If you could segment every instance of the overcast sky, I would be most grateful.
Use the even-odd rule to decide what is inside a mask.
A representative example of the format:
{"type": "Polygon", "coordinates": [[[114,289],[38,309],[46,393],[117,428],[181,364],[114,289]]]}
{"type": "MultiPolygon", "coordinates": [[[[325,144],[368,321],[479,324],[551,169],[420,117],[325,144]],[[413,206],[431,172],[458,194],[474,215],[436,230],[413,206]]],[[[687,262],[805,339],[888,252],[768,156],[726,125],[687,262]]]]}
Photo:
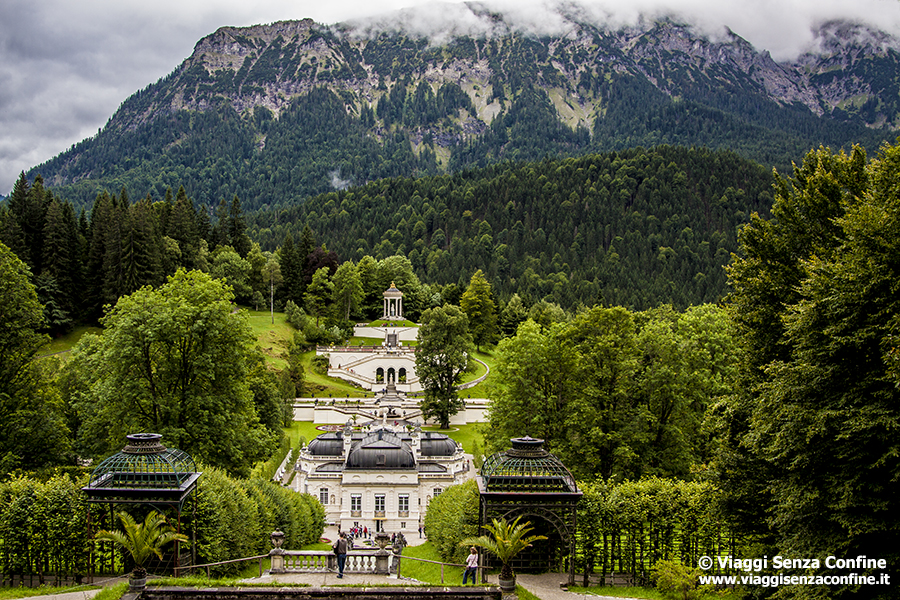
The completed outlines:
{"type": "MultiPolygon", "coordinates": [[[[242,26],[308,17],[326,24],[386,14],[403,8],[417,7],[414,23],[421,30],[447,28],[445,21],[462,18],[461,8],[432,0],[69,0],[0,0],[0,194],[8,194],[20,172],[47,160],[81,140],[96,133],[128,96],[174,70],[192,51],[198,40],[223,26],[242,26]]],[[[810,43],[810,28],[820,21],[836,18],[848,18],[874,25],[896,35],[900,34],[900,0],[582,0],[591,4],[592,15],[613,17],[617,22],[632,22],[639,12],[657,13],[662,9],[700,22],[712,34],[726,26],[755,45],[782,59],[799,53],[810,43]]],[[[492,0],[489,4],[509,7],[518,22],[544,28],[553,22],[538,6],[539,0],[492,0]]]]}

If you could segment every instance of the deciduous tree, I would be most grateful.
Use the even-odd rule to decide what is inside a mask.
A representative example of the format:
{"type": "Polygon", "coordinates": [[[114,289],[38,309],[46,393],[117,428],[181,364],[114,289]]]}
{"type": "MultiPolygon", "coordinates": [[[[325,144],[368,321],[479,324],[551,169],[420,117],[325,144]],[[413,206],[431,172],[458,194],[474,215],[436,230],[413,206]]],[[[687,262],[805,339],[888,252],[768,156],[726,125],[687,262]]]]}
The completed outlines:
{"type": "Polygon", "coordinates": [[[471,350],[472,342],[468,327],[468,319],[460,309],[450,304],[442,307],[429,309],[422,314],[418,337],[418,346],[416,354],[416,372],[424,388],[424,398],[421,407],[426,417],[437,419],[442,429],[449,428],[450,417],[458,412],[465,404],[458,398],[457,384],[468,363],[468,354],[471,350]]]}
{"type": "Polygon", "coordinates": [[[38,301],[35,287],[30,283],[28,267],[5,244],[0,243],[0,340],[0,423],[0,473],[7,473],[16,468],[29,469],[60,463],[64,460],[70,447],[67,428],[62,420],[58,397],[52,385],[34,361],[35,353],[49,338],[37,332],[44,324],[43,308],[38,301]]]}
{"type": "MultiPolygon", "coordinates": [[[[725,417],[728,446],[717,462],[717,471],[729,498],[728,511],[780,553],[794,555],[877,556],[892,564],[899,560],[900,522],[893,507],[900,492],[900,446],[895,435],[900,423],[896,339],[900,314],[897,282],[900,277],[900,196],[900,146],[887,146],[867,167],[858,147],[849,155],[822,150],[810,153],[791,181],[782,181],[771,220],[755,219],[742,233],[743,256],[735,260],[729,273],[735,290],[731,303],[751,369],[742,372],[741,390],[721,411],[725,417]]],[[[850,585],[830,588],[831,597],[852,597],[858,591],[850,585]]],[[[797,590],[799,596],[826,592],[825,588],[797,590]]]]}
{"type": "Polygon", "coordinates": [[[345,321],[350,319],[351,314],[358,314],[363,297],[363,288],[358,269],[352,261],[347,261],[339,266],[332,279],[334,286],[333,295],[334,305],[345,321]]]}
{"type": "Polygon", "coordinates": [[[279,433],[268,430],[260,424],[247,381],[248,367],[252,362],[255,342],[244,312],[232,310],[233,294],[227,285],[201,272],[180,270],[158,289],[146,287],[120,299],[102,320],[105,330],[99,339],[89,336],[76,348],[72,368],[79,369],[84,382],[82,410],[86,432],[101,439],[96,451],[103,453],[119,447],[126,434],[142,431],[161,433],[171,445],[190,453],[195,459],[240,474],[247,474],[254,462],[270,452],[279,433]]]}

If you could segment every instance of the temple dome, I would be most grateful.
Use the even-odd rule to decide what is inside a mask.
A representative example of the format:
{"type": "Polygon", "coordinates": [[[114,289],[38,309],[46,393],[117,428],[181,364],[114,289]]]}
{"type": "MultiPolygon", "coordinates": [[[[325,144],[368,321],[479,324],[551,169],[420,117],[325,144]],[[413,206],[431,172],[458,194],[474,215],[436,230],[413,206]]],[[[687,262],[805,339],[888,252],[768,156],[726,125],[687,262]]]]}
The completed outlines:
{"type": "Polygon", "coordinates": [[[388,297],[402,297],[403,293],[398,289],[396,287],[394,282],[392,282],[389,288],[384,292],[383,291],[383,296],[388,297]]]}

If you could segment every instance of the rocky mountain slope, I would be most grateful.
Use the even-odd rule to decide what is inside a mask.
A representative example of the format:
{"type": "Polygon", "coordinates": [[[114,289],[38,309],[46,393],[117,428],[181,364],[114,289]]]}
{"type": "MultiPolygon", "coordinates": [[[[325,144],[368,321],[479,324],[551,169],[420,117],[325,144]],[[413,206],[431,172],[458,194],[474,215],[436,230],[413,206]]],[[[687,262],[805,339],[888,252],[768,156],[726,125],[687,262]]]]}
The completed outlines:
{"type": "Polygon", "coordinates": [[[675,144],[731,148],[746,157],[784,169],[812,146],[864,144],[871,150],[893,136],[900,123],[900,43],[889,35],[849,23],[826,23],[817,30],[816,51],[782,64],[730,31],[712,40],[683,23],[664,20],[615,29],[580,20],[578,15],[560,13],[560,34],[538,35],[518,31],[501,16],[469,4],[473,17],[488,25],[483,35],[453,35],[436,38],[351,24],[324,26],[305,19],[244,28],[224,27],[198,42],[192,55],[170,75],[128,98],[99,134],[32,171],[78,200],[88,202],[98,189],[128,187],[131,195],[157,194],[183,183],[198,201],[211,204],[237,193],[250,207],[294,202],[337,186],[397,175],[421,175],[506,160],[528,160],[644,145],[675,144]]]}

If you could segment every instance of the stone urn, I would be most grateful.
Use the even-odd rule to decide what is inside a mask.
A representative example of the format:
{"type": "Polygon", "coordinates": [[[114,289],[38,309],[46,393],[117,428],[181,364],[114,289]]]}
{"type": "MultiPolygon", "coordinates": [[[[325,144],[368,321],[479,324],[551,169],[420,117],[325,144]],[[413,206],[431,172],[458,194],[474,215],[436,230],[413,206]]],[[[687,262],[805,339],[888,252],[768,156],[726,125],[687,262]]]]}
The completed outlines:
{"type": "Polygon", "coordinates": [[[375,534],[374,539],[376,544],[380,550],[384,550],[390,543],[390,536],[385,532],[382,531],[375,534]]]}

